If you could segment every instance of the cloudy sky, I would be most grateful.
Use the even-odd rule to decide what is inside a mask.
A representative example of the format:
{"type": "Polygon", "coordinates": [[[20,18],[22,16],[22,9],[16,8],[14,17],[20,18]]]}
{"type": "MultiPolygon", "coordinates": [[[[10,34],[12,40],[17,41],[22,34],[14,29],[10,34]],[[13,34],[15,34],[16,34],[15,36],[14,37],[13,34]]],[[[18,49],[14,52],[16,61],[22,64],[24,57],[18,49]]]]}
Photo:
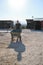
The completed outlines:
{"type": "MultiPolygon", "coordinates": [[[[18,20],[16,19],[20,20],[24,20],[29,18],[33,18],[31,17],[34,16],[34,18],[38,18],[36,17],[41,18],[42,17],[43,19],[43,0],[0,0],[0,19],[5,19],[18,20]]],[[[23,22],[21,23],[27,23],[25,22],[21,21],[23,22]]]]}

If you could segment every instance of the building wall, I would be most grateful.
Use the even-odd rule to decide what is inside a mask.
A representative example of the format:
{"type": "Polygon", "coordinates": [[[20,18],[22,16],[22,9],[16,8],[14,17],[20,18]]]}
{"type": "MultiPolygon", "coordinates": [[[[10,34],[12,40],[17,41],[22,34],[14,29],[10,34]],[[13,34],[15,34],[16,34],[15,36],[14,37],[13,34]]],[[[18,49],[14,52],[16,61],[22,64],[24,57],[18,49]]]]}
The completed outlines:
{"type": "Polygon", "coordinates": [[[7,29],[11,27],[12,29],[13,25],[13,21],[7,20],[0,20],[0,29],[7,29]]]}
{"type": "Polygon", "coordinates": [[[41,21],[41,28],[43,31],[43,21],[41,21]]]}
{"type": "Polygon", "coordinates": [[[43,30],[43,21],[37,20],[28,20],[30,19],[26,20],[27,22],[27,27],[28,29],[31,28],[29,29],[39,30],[43,30]]]}
{"type": "Polygon", "coordinates": [[[33,27],[33,19],[26,20],[27,22],[27,28],[32,29],[33,27]]]}

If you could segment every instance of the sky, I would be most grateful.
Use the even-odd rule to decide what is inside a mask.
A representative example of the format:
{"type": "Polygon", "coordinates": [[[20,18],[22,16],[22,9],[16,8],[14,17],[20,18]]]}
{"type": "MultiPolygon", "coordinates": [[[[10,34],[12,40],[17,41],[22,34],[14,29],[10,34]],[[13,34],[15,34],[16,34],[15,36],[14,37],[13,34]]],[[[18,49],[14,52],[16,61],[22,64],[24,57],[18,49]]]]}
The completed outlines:
{"type": "Polygon", "coordinates": [[[20,20],[22,22],[20,23],[26,24],[26,19],[32,18],[33,15],[33,18],[43,18],[43,0],[0,0],[0,17],[1,21],[2,19],[6,20],[4,19],[10,19],[15,21],[16,20],[20,20]]]}

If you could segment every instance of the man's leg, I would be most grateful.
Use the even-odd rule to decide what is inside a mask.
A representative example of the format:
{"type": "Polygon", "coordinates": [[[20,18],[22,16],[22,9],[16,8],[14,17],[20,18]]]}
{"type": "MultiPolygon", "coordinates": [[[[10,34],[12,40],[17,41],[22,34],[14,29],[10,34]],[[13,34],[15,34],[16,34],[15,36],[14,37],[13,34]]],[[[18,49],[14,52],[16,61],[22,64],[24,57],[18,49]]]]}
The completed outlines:
{"type": "Polygon", "coordinates": [[[13,42],[13,33],[11,33],[11,39],[13,42]]]}
{"type": "Polygon", "coordinates": [[[21,33],[19,33],[19,38],[21,42],[21,33]]]}
{"type": "Polygon", "coordinates": [[[18,34],[17,36],[17,43],[18,41],[18,34]]]}
{"type": "Polygon", "coordinates": [[[20,36],[20,42],[21,40],[21,34],[20,36]]]}

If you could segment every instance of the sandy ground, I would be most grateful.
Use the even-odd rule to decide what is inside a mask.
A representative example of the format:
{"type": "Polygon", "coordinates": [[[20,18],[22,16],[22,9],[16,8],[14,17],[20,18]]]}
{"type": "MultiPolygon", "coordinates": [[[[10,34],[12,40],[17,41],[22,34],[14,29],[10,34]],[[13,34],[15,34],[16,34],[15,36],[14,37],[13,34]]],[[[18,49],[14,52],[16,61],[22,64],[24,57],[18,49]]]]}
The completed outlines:
{"type": "Polygon", "coordinates": [[[26,30],[23,30],[21,35],[22,37],[22,41],[20,42],[21,41],[16,42],[16,37],[15,39],[12,43],[11,38],[11,37],[10,33],[4,32],[6,33],[0,32],[0,65],[43,65],[43,32],[41,31],[35,31],[24,29],[26,30]]]}

